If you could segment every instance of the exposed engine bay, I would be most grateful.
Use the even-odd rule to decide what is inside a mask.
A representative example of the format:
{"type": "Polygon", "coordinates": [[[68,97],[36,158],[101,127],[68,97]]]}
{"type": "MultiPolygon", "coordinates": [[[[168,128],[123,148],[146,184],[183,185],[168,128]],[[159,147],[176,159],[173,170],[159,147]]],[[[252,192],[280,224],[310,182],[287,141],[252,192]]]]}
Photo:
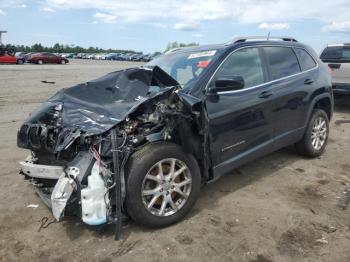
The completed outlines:
{"type": "Polygon", "coordinates": [[[152,68],[134,68],[112,73],[102,78],[58,92],[34,112],[20,128],[17,142],[19,147],[29,149],[31,153],[27,160],[20,162],[21,172],[35,187],[38,194],[52,211],[54,218],[58,221],[68,212],[76,214],[88,225],[101,225],[107,223],[117,223],[117,231],[120,231],[125,193],[125,177],[127,173],[127,163],[130,156],[147,144],[159,141],[171,141],[180,145],[196,157],[201,166],[204,176],[208,176],[207,143],[207,138],[201,101],[181,91],[178,83],[158,67],[152,68]]]}

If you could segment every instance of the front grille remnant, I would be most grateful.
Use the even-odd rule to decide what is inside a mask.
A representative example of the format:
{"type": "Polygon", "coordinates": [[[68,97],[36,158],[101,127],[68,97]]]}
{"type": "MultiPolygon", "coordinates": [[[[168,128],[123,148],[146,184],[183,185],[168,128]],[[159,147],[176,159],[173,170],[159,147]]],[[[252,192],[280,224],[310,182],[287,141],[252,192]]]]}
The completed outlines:
{"type": "Polygon", "coordinates": [[[57,128],[53,127],[49,127],[45,125],[31,124],[23,124],[17,134],[17,141],[18,147],[34,150],[49,152],[53,152],[55,148],[57,141],[57,128]]]}

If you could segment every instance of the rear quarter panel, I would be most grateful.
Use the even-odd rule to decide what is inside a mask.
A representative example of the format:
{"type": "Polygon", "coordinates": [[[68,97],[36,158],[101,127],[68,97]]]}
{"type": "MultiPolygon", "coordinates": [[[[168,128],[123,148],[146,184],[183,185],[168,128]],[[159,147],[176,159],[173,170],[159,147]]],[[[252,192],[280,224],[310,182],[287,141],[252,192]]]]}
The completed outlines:
{"type": "Polygon", "coordinates": [[[315,82],[312,88],[310,87],[308,95],[305,98],[304,102],[306,105],[307,114],[305,114],[304,125],[306,127],[312,112],[315,107],[316,103],[322,99],[328,98],[331,104],[331,114],[332,116],[334,103],[333,99],[332,82],[332,78],[329,70],[326,64],[322,62],[322,61],[318,59],[318,69],[313,71],[312,72],[312,76],[315,82]]]}

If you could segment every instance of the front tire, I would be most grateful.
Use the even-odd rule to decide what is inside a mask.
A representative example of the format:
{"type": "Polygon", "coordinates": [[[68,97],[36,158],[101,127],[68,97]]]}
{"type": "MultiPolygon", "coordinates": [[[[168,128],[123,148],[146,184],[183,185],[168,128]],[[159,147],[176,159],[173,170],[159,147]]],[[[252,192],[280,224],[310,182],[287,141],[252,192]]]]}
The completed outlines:
{"type": "Polygon", "coordinates": [[[65,65],[66,63],[66,61],[62,59],[60,62],[60,64],[65,65]]]}
{"type": "Polygon", "coordinates": [[[311,117],[304,135],[302,139],[296,144],[297,152],[302,155],[310,158],[314,158],[320,156],[324,151],[326,147],[328,141],[329,131],[329,120],[327,115],[325,111],[321,109],[315,109],[312,113],[311,117]]]}
{"type": "Polygon", "coordinates": [[[201,178],[200,171],[197,162],[193,156],[184,152],[178,145],[163,142],[149,145],[138,151],[132,156],[128,164],[126,182],[126,209],[131,218],[137,223],[146,227],[159,228],[168,226],[178,222],[186,216],[193,206],[198,198],[200,190],[201,178]]]}
{"type": "Polygon", "coordinates": [[[39,60],[38,59],[37,64],[42,65],[43,64],[43,60],[39,60]]]}

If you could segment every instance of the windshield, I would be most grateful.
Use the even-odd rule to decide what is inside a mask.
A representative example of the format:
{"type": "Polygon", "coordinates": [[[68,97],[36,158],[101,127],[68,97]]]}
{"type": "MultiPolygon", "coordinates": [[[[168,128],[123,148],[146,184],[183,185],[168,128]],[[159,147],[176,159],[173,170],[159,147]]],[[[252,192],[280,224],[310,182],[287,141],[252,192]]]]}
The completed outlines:
{"type": "Polygon", "coordinates": [[[165,54],[156,58],[147,64],[146,66],[153,66],[157,65],[163,70],[175,79],[180,84],[183,89],[191,89],[198,79],[201,74],[203,74],[211,62],[216,58],[217,54],[217,50],[209,50],[205,51],[190,52],[184,52],[169,54],[165,54]]]}

